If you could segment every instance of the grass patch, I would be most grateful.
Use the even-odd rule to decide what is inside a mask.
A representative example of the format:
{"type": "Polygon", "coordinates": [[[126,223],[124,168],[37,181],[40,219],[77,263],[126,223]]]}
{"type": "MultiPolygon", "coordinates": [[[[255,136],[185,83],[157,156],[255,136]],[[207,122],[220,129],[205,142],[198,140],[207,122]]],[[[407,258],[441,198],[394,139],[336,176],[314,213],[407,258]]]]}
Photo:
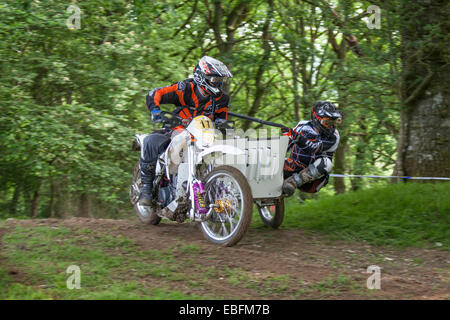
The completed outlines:
{"type": "Polygon", "coordinates": [[[341,292],[345,291],[349,291],[353,290],[355,286],[350,277],[343,275],[339,275],[336,277],[330,277],[327,279],[308,286],[305,292],[318,292],[322,296],[338,296],[341,292]]]}
{"type": "Polygon", "coordinates": [[[133,240],[121,236],[115,237],[90,232],[86,229],[76,230],[60,227],[22,227],[18,226],[4,235],[2,239],[3,248],[2,255],[10,266],[17,268],[22,277],[19,281],[10,275],[5,267],[0,268],[0,299],[157,299],[205,299],[197,295],[189,295],[165,286],[167,282],[184,280],[183,269],[176,264],[169,252],[146,251],[140,252],[133,240]],[[75,289],[71,290],[67,288],[67,280],[71,274],[65,272],[70,265],[76,265],[80,267],[81,273],[81,289],[75,289]]]}
{"type": "Polygon", "coordinates": [[[235,287],[241,287],[255,290],[262,296],[270,296],[274,294],[279,294],[284,292],[288,290],[296,281],[290,275],[286,274],[277,275],[271,274],[256,274],[252,272],[246,271],[240,268],[231,268],[225,267],[225,274],[227,279],[226,281],[231,285],[235,287]]]}
{"type": "Polygon", "coordinates": [[[198,246],[194,244],[184,244],[186,245],[182,245],[179,250],[181,253],[188,254],[192,254],[201,252],[201,248],[198,246]]]}
{"type": "Polygon", "coordinates": [[[315,230],[328,235],[334,239],[343,239],[355,241],[366,241],[371,244],[422,247],[431,247],[448,250],[450,246],[450,183],[410,183],[406,184],[398,184],[361,190],[333,196],[324,196],[317,200],[306,200],[304,204],[300,204],[295,198],[288,198],[287,203],[283,228],[315,230]],[[441,246],[436,246],[437,242],[441,246]]]}

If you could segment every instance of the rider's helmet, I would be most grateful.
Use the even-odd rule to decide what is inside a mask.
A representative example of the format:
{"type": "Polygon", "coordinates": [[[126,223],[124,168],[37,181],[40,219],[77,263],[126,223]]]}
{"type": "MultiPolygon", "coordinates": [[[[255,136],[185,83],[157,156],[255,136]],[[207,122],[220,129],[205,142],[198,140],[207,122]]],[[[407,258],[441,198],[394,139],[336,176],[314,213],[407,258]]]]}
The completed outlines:
{"type": "Polygon", "coordinates": [[[208,56],[203,56],[195,67],[193,76],[195,83],[201,87],[205,91],[210,95],[217,96],[221,93],[221,89],[225,80],[229,78],[233,77],[231,73],[225,65],[220,61],[208,56]]]}
{"type": "Polygon", "coordinates": [[[342,115],[337,109],[337,108],[333,103],[326,101],[319,101],[314,104],[311,113],[311,119],[314,126],[322,133],[326,135],[331,135],[335,133],[336,125],[341,123],[342,119],[342,115]]]}

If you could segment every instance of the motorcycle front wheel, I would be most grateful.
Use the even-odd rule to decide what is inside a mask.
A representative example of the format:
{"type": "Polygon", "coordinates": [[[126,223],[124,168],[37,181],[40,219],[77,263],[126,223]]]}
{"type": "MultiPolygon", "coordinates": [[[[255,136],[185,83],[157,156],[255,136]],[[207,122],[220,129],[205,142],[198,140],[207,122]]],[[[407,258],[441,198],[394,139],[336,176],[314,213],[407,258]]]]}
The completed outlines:
{"type": "Polygon", "coordinates": [[[141,206],[138,201],[141,187],[142,187],[139,162],[138,162],[134,170],[132,183],[130,189],[130,198],[131,202],[134,206],[134,208],[139,219],[143,224],[156,225],[160,223],[161,219],[156,213],[156,209],[148,206],[141,206]]]}
{"type": "Polygon", "coordinates": [[[209,219],[201,223],[201,228],[206,239],[214,243],[224,246],[233,246],[241,240],[247,231],[251,223],[253,202],[252,191],[244,175],[236,168],[229,166],[221,166],[213,169],[205,178],[204,183],[206,192],[205,199],[207,204],[214,204],[215,206],[209,219]]]}

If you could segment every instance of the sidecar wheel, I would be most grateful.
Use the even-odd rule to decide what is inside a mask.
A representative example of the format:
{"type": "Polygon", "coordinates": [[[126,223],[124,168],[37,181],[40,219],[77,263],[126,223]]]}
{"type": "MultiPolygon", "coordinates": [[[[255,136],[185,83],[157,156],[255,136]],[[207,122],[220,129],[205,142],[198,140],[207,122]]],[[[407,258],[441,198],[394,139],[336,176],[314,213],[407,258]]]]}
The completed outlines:
{"type": "Polygon", "coordinates": [[[132,184],[130,190],[130,199],[133,205],[137,215],[139,219],[143,224],[152,225],[156,225],[160,223],[161,219],[157,214],[155,209],[151,207],[139,205],[138,200],[139,195],[141,187],[141,182],[139,162],[138,162],[134,169],[133,178],[132,184]]]}
{"type": "Polygon", "coordinates": [[[278,200],[277,199],[275,205],[268,205],[258,206],[258,211],[260,215],[261,219],[266,226],[276,229],[281,225],[284,219],[284,198],[282,198],[278,200]]]}

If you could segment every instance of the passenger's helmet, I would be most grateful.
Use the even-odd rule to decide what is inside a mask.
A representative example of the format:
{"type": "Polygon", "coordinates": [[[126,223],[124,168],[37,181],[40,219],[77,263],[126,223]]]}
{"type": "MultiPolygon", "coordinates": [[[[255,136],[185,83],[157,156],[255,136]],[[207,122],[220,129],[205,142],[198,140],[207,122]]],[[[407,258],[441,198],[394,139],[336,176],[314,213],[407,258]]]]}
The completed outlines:
{"type": "Polygon", "coordinates": [[[203,56],[195,67],[193,76],[195,83],[201,87],[205,91],[210,95],[214,96],[218,96],[222,92],[221,89],[225,80],[229,78],[233,77],[231,73],[225,65],[220,61],[208,56],[203,56]]]}
{"type": "Polygon", "coordinates": [[[333,103],[326,101],[319,101],[314,104],[311,113],[311,118],[312,122],[317,129],[322,133],[327,135],[331,135],[335,133],[336,125],[341,123],[342,119],[342,115],[337,109],[337,108],[333,103]]]}

